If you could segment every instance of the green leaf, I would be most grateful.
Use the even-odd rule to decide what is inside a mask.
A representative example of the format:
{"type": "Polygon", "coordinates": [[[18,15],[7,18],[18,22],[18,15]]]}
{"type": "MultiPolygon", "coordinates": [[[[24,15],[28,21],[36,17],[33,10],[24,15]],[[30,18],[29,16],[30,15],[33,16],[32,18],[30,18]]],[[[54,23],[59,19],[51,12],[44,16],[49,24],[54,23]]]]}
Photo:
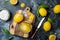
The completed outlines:
{"type": "Polygon", "coordinates": [[[40,16],[39,12],[39,8],[37,11],[38,16],[40,16]]]}
{"type": "Polygon", "coordinates": [[[41,4],[40,7],[47,8],[48,8],[50,7],[46,4],[41,4]]]}
{"type": "Polygon", "coordinates": [[[54,23],[53,22],[51,18],[48,18],[48,20],[50,23],[54,23]]]}
{"type": "Polygon", "coordinates": [[[5,34],[10,34],[10,33],[6,28],[2,27],[3,30],[5,34]]]}
{"type": "Polygon", "coordinates": [[[5,1],[4,4],[7,5],[9,4],[9,1],[5,1]]]}
{"type": "Polygon", "coordinates": [[[7,39],[10,40],[11,40],[15,37],[11,36],[7,39]]]}

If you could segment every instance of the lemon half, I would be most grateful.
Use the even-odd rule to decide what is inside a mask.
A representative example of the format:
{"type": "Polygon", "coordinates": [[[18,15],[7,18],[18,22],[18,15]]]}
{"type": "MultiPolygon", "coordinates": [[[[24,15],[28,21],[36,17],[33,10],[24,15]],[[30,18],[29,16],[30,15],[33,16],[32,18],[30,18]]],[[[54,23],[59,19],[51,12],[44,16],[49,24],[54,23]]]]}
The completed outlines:
{"type": "Polygon", "coordinates": [[[51,25],[49,21],[48,21],[44,23],[43,28],[45,32],[46,30],[46,32],[50,30],[51,29],[51,25]]]}
{"type": "Polygon", "coordinates": [[[32,28],[31,24],[30,24],[26,22],[22,22],[20,26],[20,30],[24,33],[29,33],[30,32],[32,28]]]}
{"type": "Polygon", "coordinates": [[[56,14],[60,13],[60,5],[56,5],[53,9],[54,13],[56,14]]]}
{"type": "Polygon", "coordinates": [[[47,14],[47,10],[45,8],[41,8],[40,7],[39,12],[41,16],[46,16],[47,14]]]}
{"type": "Polygon", "coordinates": [[[10,0],[10,2],[12,5],[16,5],[18,2],[18,0],[10,0]]]}
{"type": "Polygon", "coordinates": [[[49,40],[56,40],[56,35],[54,34],[52,34],[49,36],[49,40]]]}
{"type": "Polygon", "coordinates": [[[23,15],[21,14],[15,14],[14,19],[15,22],[21,22],[23,19],[23,15]]]}
{"type": "Polygon", "coordinates": [[[26,7],[25,6],[25,3],[21,3],[20,6],[22,8],[26,7]]]}

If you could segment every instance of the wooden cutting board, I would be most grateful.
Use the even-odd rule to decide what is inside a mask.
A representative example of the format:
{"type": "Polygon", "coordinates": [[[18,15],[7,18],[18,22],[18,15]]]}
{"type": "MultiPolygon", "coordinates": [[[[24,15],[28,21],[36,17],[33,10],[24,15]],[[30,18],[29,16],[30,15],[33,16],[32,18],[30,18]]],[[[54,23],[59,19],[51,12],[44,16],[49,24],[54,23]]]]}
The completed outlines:
{"type": "MultiPolygon", "coordinates": [[[[34,17],[34,18],[31,23],[32,27],[32,30],[28,33],[25,33],[21,32],[19,24],[20,26],[21,22],[20,23],[16,23],[13,19],[12,21],[9,29],[10,29],[10,33],[13,35],[15,35],[26,38],[30,37],[33,33],[33,30],[32,32],[33,28],[33,24],[35,23],[35,16],[36,15],[32,14],[34,17]]],[[[23,13],[29,14],[30,10],[30,8],[28,7],[26,7],[25,10],[20,10],[16,11],[16,13],[20,13],[25,12],[23,13]]],[[[23,19],[26,20],[28,18],[23,19]]],[[[29,21],[29,23],[30,23],[30,22],[29,21]]]]}

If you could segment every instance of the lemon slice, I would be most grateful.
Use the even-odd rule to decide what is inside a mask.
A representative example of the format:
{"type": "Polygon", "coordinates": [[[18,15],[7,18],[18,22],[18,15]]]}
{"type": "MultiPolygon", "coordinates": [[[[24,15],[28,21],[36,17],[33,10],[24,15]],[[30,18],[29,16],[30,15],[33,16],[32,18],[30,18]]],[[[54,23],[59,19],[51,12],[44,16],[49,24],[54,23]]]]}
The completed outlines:
{"type": "Polygon", "coordinates": [[[56,40],[56,35],[52,34],[49,36],[49,40],[56,40]]]}
{"type": "Polygon", "coordinates": [[[18,0],[10,0],[10,2],[12,5],[16,5],[18,2],[18,0]]]}

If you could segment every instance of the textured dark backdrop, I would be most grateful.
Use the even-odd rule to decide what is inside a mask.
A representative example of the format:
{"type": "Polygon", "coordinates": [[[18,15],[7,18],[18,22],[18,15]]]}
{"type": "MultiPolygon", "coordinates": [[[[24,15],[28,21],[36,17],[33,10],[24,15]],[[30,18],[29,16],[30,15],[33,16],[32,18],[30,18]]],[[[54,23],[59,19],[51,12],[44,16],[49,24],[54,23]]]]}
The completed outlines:
{"type": "MultiPolygon", "coordinates": [[[[41,27],[38,31],[37,34],[36,34],[34,39],[33,40],[47,40],[50,33],[51,35],[52,33],[57,35],[57,40],[59,40],[60,38],[60,14],[56,15],[53,13],[52,9],[55,5],[60,3],[60,0],[19,0],[19,2],[16,6],[12,6],[10,3],[6,5],[6,4],[3,3],[6,1],[10,1],[8,0],[0,0],[0,9],[3,8],[5,8],[9,10],[11,14],[11,19],[9,21],[5,22],[1,20],[0,21],[0,40],[8,40],[8,37],[12,35],[7,35],[3,33],[5,32],[3,32],[1,27],[6,27],[9,31],[9,26],[11,22],[15,12],[20,9],[24,10],[22,9],[24,8],[20,8],[20,3],[22,2],[26,3],[26,7],[29,6],[32,8],[32,12],[36,15],[37,19],[34,27],[36,28],[38,24],[42,17],[38,17],[36,11],[39,5],[40,4],[41,4],[45,3],[49,5],[50,7],[48,10],[48,14],[50,15],[46,17],[45,22],[49,16],[53,21],[52,27],[51,31],[47,32],[44,32],[43,28],[42,30],[42,25],[41,27]]],[[[13,40],[32,40],[31,38],[25,39],[20,37],[14,36],[13,40]]]]}

